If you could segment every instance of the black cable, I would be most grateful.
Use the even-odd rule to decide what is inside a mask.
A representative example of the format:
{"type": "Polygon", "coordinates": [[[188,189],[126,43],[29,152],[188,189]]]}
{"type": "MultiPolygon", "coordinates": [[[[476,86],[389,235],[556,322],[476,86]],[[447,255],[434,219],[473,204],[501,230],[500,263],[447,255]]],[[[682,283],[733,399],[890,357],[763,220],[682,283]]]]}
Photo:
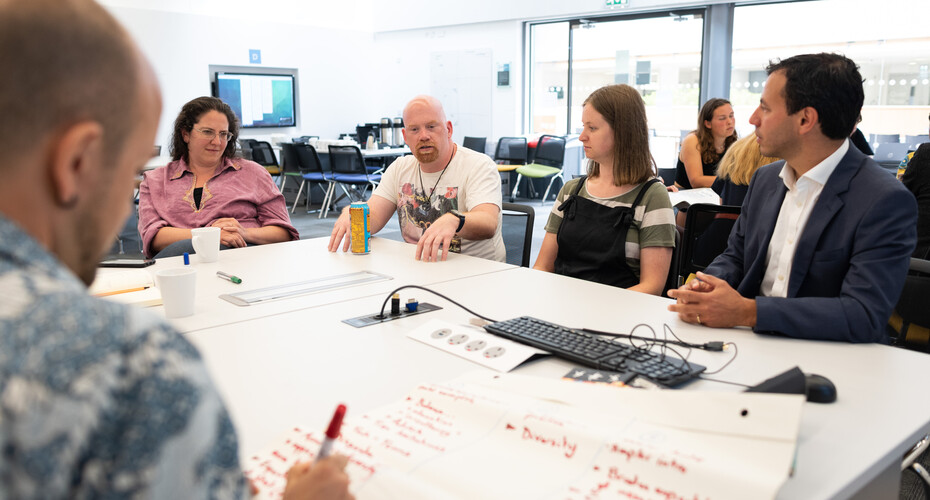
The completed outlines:
{"type": "MultiPolygon", "coordinates": [[[[691,348],[702,348],[696,344],[690,344],[679,339],[676,341],[658,338],[652,326],[644,323],[641,323],[634,326],[629,334],[619,334],[599,331],[591,329],[583,329],[581,330],[591,334],[601,335],[609,337],[621,337],[630,340],[630,345],[636,349],[649,351],[654,345],[659,345],[662,350],[659,354],[661,362],[665,362],[666,350],[670,350],[682,361],[683,365],[675,367],[679,374],[689,373],[692,368],[689,361],[691,348]],[[635,330],[640,327],[644,327],[648,329],[653,333],[653,337],[647,337],[632,335],[635,330]],[[689,349],[688,354],[684,356],[667,344],[675,344],[689,349]],[[646,343],[642,346],[638,346],[633,343],[633,339],[642,340],[646,343]]],[[[670,331],[670,329],[666,323],[664,327],[670,331]]]]}
{"type": "Polygon", "coordinates": [[[387,305],[392,296],[401,290],[408,288],[416,288],[433,294],[448,301],[469,313],[480,318],[493,323],[497,321],[477,313],[468,308],[456,301],[442,294],[422,286],[414,285],[405,285],[400,287],[399,287],[389,293],[382,305],[378,318],[383,319],[386,317],[384,312],[387,305]]]}
{"type": "MultiPolygon", "coordinates": [[[[731,363],[735,360],[738,354],[738,350],[736,344],[731,342],[729,342],[724,344],[724,347],[730,345],[733,347],[734,353],[731,359],[726,362],[723,366],[712,372],[706,372],[703,374],[709,375],[713,375],[718,373],[727,367],[731,363]]],[[[750,386],[745,386],[748,387],[750,386]]]]}
{"type": "MultiPolygon", "coordinates": [[[[655,343],[664,343],[678,345],[684,347],[696,349],[702,349],[710,351],[719,351],[723,350],[724,343],[719,341],[714,341],[701,344],[690,343],[682,340],[678,337],[674,333],[668,325],[664,324],[664,328],[678,340],[671,340],[638,336],[632,334],[605,332],[587,328],[582,328],[581,331],[597,335],[609,337],[620,337],[630,339],[632,345],[632,339],[648,341],[655,343]]],[[[633,327],[631,332],[642,326],[646,327],[653,331],[651,326],[647,324],[642,323],[633,327]]]]}
{"type": "MultiPolygon", "coordinates": [[[[705,372],[705,374],[716,374],[728,366],[738,354],[735,343],[722,343],[717,341],[700,344],[685,342],[677,336],[668,324],[663,324],[663,333],[670,333],[676,340],[662,339],[658,338],[652,326],[644,323],[640,323],[634,326],[629,334],[621,334],[601,331],[585,328],[579,330],[590,334],[611,337],[620,337],[627,338],[634,349],[648,350],[658,344],[662,350],[661,355],[664,362],[665,350],[669,350],[683,362],[682,366],[677,367],[682,374],[690,372],[691,366],[689,361],[690,355],[690,349],[702,349],[721,352],[726,345],[732,345],[734,349],[734,356],[721,367],[713,372],[705,372]],[[653,337],[647,337],[632,335],[633,331],[641,327],[647,328],[653,333],[653,337]],[[688,354],[684,356],[667,344],[673,344],[689,349],[688,354]],[[633,339],[644,340],[645,346],[637,346],[633,343],[633,339]]],[[[382,319],[386,317],[384,312],[387,305],[394,294],[404,289],[411,288],[419,289],[433,294],[448,301],[469,313],[486,321],[493,323],[497,321],[474,311],[454,300],[440,293],[425,287],[417,285],[403,285],[388,293],[382,305],[378,317],[382,319]]]]}
{"type": "Polygon", "coordinates": [[[700,375],[697,377],[702,380],[733,385],[748,388],[753,386],[749,386],[751,385],[741,383],[723,380],[710,378],[700,375]]]}
{"type": "MultiPolygon", "coordinates": [[[[650,349],[651,345],[660,344],[663,349],[667,348],[676,354],[685,364],[690,371],[690,364],[688,360],[690,357],[690,351],[687,356],[683,356],[675,350],[668,346],[669,344],[681,346],[690,349],[700,349],[717,352],[723,351],[729,345],[733,346],[734,352],[733,357],[722,366],[713,372],[705,372],[708,376],[718,373],[724,369],[735,360],[738,354],[737,344],[730,342],[713,341],[702,344],[689,343],[683,340],[675,334],[671,327],[667,324],[663,324],[663,332],[671,335],[677,340],[661,339],[656,336],[655,331],[650,325],[642,323],[634,326],[629,334],[605,332],[586,328],[581,330],[589,333],[609,337],[619,337],[629,339],[631,345],[636,348],[641,349],[650,349]],[[636,329],[641,327],[646,327],[653,333],[653,337],[649,337],[637,336],[632,334],[636,329]],[[633,345],[633,338],[647,342],[647,346],[641,347],[633,345]]],[[[683,374],[684,368],[680,367],[683,374]]],[[[664,351],[661,356],[665,356],[664,351]]]]}

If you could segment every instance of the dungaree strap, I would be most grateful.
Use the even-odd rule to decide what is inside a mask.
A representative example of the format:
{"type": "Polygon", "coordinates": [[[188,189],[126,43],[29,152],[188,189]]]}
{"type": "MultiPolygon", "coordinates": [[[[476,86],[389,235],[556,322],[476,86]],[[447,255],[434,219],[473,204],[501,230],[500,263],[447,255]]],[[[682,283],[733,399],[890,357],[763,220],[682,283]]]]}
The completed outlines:
{"type": "Polygon", "coordinates": [[[573,190],[565,200],[559,206],[558,210],[563,213],[563,216],[573,220],[575,215],[574,206],[575,206],[574,197],[578,195],[582,186],[586,182],[587,175],[584,175],[579,178],[579,182],[575,186],[573,190]],[[568,210],[568,215],[564,212],[568,210]]]}

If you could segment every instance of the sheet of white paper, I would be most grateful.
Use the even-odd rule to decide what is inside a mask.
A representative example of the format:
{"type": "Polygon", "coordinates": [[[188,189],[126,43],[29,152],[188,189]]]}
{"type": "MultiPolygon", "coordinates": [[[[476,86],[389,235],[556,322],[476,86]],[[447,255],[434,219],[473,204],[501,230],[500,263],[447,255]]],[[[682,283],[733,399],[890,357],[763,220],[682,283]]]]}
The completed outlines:
{"type": "Polygon", "coordinates": [[[147,269],[131,269],[127,270],[99,270],[94,281],[89,288],[89,293],[93,295],[109,292],[145,287],[154,287],[154,280],[152,275],[147,269]]]}
{"type": "Polygon", "coordinates": [[[720,204],[720,196],[710,188],[697,188],[695,189],[683,190],[668,193],[672,206],[676,207],[687,206],[699,203],[718,205],[720,204]]]}
{"type": "MultiPolygon", "coordinates": [[[[501,374],[471,383],[421,384],[401,401],[345,422],[335,451],[348,455],[352,492],[360,499],[417,498],[641,498],[645,499],[694,498],[734,499],[774,497],[787,476],[793,458],[803,398],[782,395],[701,393],[678,391],[640,391],[557,380],[532,381],[501,374]],[[534,398],[539,390],[555,397],[534,398]]],[[[311,460],[319,447],[323,430],[294,429],[272,448],[247,460],[245,473],[261,488],[263,498],[279,498],[287,469],[298,460],[311,460]]]]}
{"type": "Polygon", "coordinates": [[[153,286],[142,290],[105,296],[104,299],[131,305],[135,305],[139,307],[152,307],[162,305],[162,297],[159,289],[153,286]]]}
{"type": "Polygon", "coordinates": [[[471,327],[438,320],[433,320],[406,334],[408,337],[446,352],[500,372],[509,372],[536,354],[545,354],[547,352],[490,334],[475,327],[471,327]]]}

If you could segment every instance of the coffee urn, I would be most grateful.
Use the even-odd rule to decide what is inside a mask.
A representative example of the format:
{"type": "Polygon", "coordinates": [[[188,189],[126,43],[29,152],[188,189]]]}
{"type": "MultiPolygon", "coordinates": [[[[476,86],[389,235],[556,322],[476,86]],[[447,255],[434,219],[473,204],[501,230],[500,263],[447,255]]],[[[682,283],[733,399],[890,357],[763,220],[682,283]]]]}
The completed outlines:
{"type": "Polygon", "coordinates": [[[404,146],[404,140],[402,131],[403,127],[403,121],[401,117],[395,117],[393,120],[393,145],[399,147],[404,146]]]}
{"type": "Polygon", "coordinates": [[[392,122],[390,118],[385,117],[380,119],[380,140],[379,142],[383,144],[392,145],[392,122]]]}

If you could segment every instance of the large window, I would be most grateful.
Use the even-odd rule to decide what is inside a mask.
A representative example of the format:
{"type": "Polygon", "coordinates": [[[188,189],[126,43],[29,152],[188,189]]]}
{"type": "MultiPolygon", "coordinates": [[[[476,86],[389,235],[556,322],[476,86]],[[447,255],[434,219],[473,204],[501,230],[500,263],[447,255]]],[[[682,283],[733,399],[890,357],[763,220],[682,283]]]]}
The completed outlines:
{"type": "Polygon", "coordinates": [[[569,22],[557,22],[530,26],[531,47],[530,88],[530,132],[560,135],[566,133],[568,125],[567,121],[568,83],[569,22]]]}
{"type": "Polygon", "coordinates": [[[738,130],[743,133],[753,130],[747,121],[756,106],[766,77],[764,69],[769,60],[786,58],[801,53],[826,52],[842,53],[857,63],[864,79],[865,100],[860,127],[865,134],[900,134],[902,142],[906,135],[927,134],[927,117],[930,110],[930,29],[926,26],[930,15],[930,2],[909,0],[883,0],[880,4],[870,0],[820,0],[814,1],[737,7],[734,12],[732,71],[730,96],[737,114],[738,130]]]}
{"type": "Polygon", "coordinates": [[[649,126],[654,134],[652,145],[653,154],[660,166],[673,166],[681,130],[694,128],[699,107],[701,60],[704,25],[702,11],[690,11],[672,14],[666,13],[644,17],[579,19],[567,22],[533,25],[530,32],[530,133],[580,133],[582,103],[591,92],[604,85],[619,83],[629,84],[639,90],[646,104],[649,126]]]}

